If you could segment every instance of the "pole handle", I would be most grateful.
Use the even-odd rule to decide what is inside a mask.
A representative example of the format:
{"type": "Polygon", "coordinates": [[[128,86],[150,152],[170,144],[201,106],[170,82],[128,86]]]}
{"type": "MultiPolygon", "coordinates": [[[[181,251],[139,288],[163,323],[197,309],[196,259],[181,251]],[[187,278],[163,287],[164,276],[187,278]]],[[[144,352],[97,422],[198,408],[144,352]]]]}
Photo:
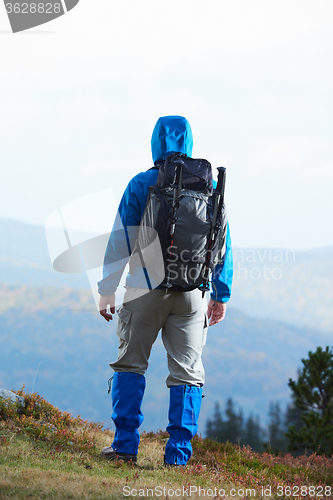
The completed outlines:
{"type": "Polygon", "coordinates": [[[217,168],[218,172],[218,179],[217,183],[216,192],[217,193],[223,196],[224,195],[226,180],[226,168],[224,167],[219,167],[217,168]]]}

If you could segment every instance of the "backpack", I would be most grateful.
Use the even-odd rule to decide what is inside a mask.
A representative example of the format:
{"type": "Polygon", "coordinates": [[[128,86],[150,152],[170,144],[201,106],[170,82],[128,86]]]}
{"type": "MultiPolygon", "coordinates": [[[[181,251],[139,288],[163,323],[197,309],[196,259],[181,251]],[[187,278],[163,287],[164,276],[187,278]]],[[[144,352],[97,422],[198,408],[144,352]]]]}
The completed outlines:
{"type": "MultiPolygon", "coordinates": [[[[164,265],[164,279],[159,285],[167,290],[180,291],[188,291],[199,288],[203,293],[209,289],[210,275],[218,260],[222,261],[223,255],[226,230],[226,215],[223,199],[225,180],[225,169],[220,167],[217,187],[213,189],[212,168],[208,160],[191,158],[184,154],[176,153],[168,156],[160,167],[156,184],[150,187],[146,205],[141,220],[136,246],[134,252],[138,252],[142,266],[146,270],[146,264],[144,260],[142,250],[148,247],[157,233],[162,253],[164,265]]],[[[145,274],[150,289],[149,274],[145,274]]]]}

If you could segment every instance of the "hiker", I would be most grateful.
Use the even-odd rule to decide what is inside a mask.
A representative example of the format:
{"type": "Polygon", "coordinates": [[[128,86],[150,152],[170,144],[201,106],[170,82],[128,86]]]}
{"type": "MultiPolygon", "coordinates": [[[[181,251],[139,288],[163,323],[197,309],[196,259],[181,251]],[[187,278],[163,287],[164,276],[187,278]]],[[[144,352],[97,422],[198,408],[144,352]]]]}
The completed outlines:
{"type": "MultiPolygon", "coordinates": [[[[169,423],[167,430],[170,436],[166,445],[164,461],[167,465],[186,465],[192,453],[191,439],[197,432],[204,380],[204,371],[201,359],[202,350],[205,343],[208,325],[214,325],[223,320],[226,312],[226,304],[230,297],[232,277],[232,259],[230,233],[227,224],[224,261],[216,266],[212,280],[213,284],[208,305],[203,293],[198,288],[188,291],[172,291],[158,286],[134,297],[130,294],[138,287],[137,278],[131,266],[126,282],[123,304],[117,312],[119,316],[117,330],[119,341],[118,359],[110,364],[114,371],[112,390],[113,419],[116,429],[114,440],[110,447],[103,448],[101,453],[105,458],[136,462],[140,438],[138,429],[143,421],[141,406],[145,388],[145,375],[152,346],[162,329],[162,340],[167,352],[169,374],[165,383],[170,390],[169,423]]],[[[180,116],[164,116],[157,121],[152,135],[151,144],[154,167],[135,176],[129,183],[123,195],[107,247],[104,261],[103,278],[98,284],[100,314],[109,322],[115,313],[115,293],[127,262],[134,247],[138,232],[132,228],[138,228],[145,209],[149,188],[156,183],[160,167],[167,157],[175,153],[181,153],[191,158],[193,141],[191,128],[186,119],[180,116]]]]}

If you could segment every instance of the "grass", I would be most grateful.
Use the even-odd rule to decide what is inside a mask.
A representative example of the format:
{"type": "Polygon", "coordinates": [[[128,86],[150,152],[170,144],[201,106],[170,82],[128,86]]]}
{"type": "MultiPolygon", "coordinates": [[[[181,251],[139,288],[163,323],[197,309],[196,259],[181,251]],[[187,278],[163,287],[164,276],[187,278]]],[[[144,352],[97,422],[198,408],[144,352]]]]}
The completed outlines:
{"type": "Polygon", "coordinates": [[[193,439],[193,455],[187,467],[165,468],[163,464],[164,447],[168,436],[165,432],[142,434],[137,466],[120,462],[109,462],[100,457],[100,448],[110,445],[113,435],[112,431],[103,429],[99,423],[88,422],[60,411],[37,394],[25,394],[23,390],[17,392],[25,398],[25,409],[0,399],[0,500],[15,499],[88,499],[161,498],[181,497],[202,498],[278,498],[333,499],[333,459],[316,455],[296,457],[254,453],[249,447],[241,447],[226,443],[222,444],[199,437],[193,439]]]}

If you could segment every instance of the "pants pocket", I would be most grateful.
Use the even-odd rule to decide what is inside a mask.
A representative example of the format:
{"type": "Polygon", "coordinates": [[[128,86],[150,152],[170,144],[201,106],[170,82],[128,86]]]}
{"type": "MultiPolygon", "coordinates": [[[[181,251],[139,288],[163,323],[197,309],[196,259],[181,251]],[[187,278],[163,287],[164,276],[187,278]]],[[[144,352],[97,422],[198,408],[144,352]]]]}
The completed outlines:
{"type": "Polygon", "coordinates": [[[130,326],[130,324],[132,313],[133,312],[123,307],[120,307],[117,312],[118,312],[118,316],[117,335],[119,337],[119,341],[120,343],[119,348],[120,348],[122,344],[126,343],[127,344],[129,340],[130,326]]]}
{"type": "Polygon", "coordinates": [[[204,315],[203,336],[202,337],[202,348],[206,345],[207,335],[209,321],[206,312],[204,315]]]}

